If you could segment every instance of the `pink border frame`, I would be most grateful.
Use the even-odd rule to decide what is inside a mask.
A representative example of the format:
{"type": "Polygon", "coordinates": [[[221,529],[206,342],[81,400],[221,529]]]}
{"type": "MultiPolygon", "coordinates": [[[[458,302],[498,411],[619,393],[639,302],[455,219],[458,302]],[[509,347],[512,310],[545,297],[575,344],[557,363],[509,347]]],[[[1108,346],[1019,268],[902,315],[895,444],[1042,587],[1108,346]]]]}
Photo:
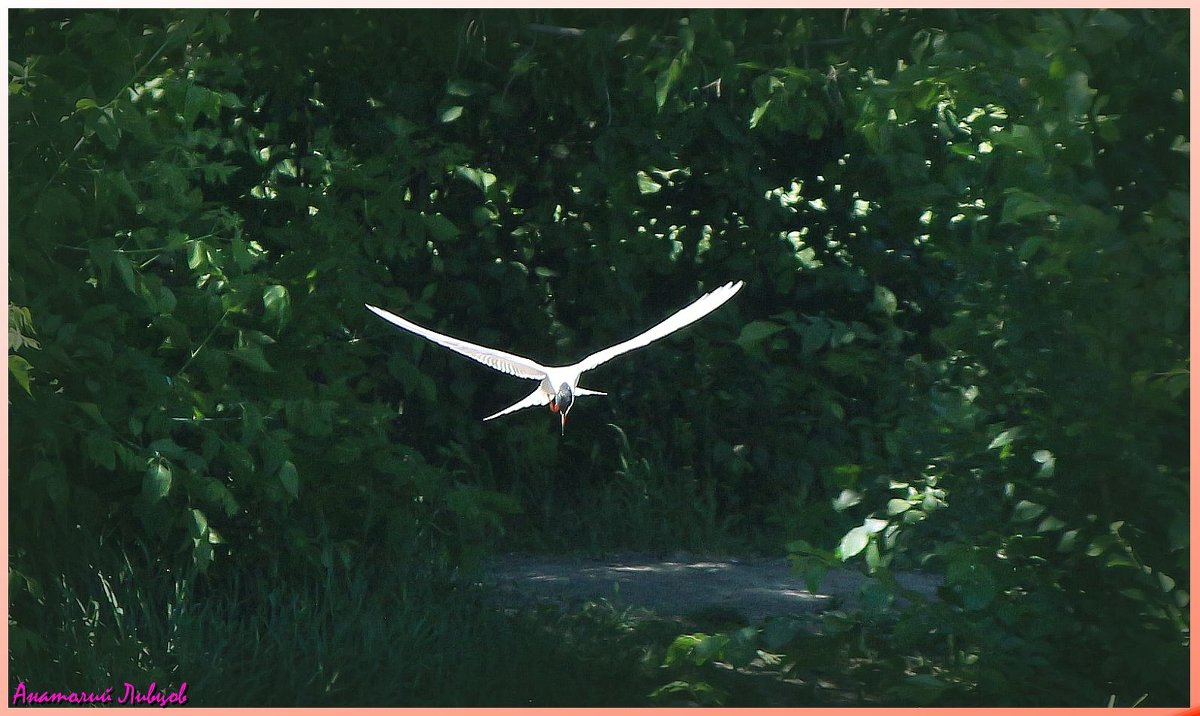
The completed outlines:
{"type": "MultiPolygon", "coordinates": [[[[435,5],[427,2],[407,4],[388,2],[362,2],[365,7],[394,8],[438,7],[443,8],[508,7],[562,8],[563,3],[538,1],[519,4],[446,0],[435,5]]],[[[1138,709],[1137,713],[1158,716],[1185,713],[1200,713],[1200,668],[1193,643],[1190,664],[1191,682],[1189,707],[1183,710],[1170,708],[1138,709]]],[[[175,3],[182,7],[285,7],[311,9],[343,7],[326,2],[291,2],[268,0],[252,5],[239,2],[225,4],[189,2],[175,3]]],[[[341,712],[377,713],[382,711],[433,712],[442,714],[481,713],[500,715],[529,713],[532,709],[511,708],[447,709],[337,709],[341,712]]],[[[0,544],[8,555],[8,409],[0,419],[4,428],[0,443],[4,458],[4,489],[0,498],[6,528],[0,534],[0,544]]],[[[1190,471],[1194,477],[1200,464],[1198,430],[1194,417],[1200,410],[1197,381],[1194,377],[1190,388],[1191,436],[1190,471]]],[[[1190,352],[1193,357],[1200,352],[1200,319],[1196,313],[1199,283],[1194,273],[1190,278],[1190,352]]],[[[925,713],[961,713],[963,709],[844,708],[835,711],[842,715],[925,713]]],[[[1115,710],[1102,708],[1039,708],[1019,710],[1027,714],[1070,716],[1112,714],[1115,710]]],[[[1200,555],[1194,547],[1191,554],[1190,611],[1194,623],[1196,594],[1200,593],[1200,555]]],[[[1146,4],[1121,0],[1103,5],[1085,0],[1058,0],[1056,7],[1094,7],[1139,8],[1146,4]]],[[[125,3],[95,2],[71,3],[53,2],[26,2],[23,7],[119,7],[125,3]]],[[[844,2],[838,3],[819,1],[803,4],[805,8],[856,8],[889,6],[885,3],[844,2]]],[[[1193,482],[1190,498],[1191,538],[1194,546],[1198,535],[1196,518],[1200,511],[1200,493],[1193,482]]],[[[705,0],[682,2],[654,2],[653,7],[726,7],[734,3],[705,0]]],[[[989,2],[979,7],[998,8],[1044,8],[1044,3],[1018,2],[989,2]]],[[[757,0],[743,6],[757,8],[799,8],[799,3],[757,0]]],[[[1197,62],[1194,44],[1191,56],[1190,97],[1198,97],[1197,62]]],[[[5,151],[1,202],[8,217],[8,155],[5,151]]],[[[897,7],[964,7],[964,2],[931,2],[927,0],[897,7]]],[[[1194,9],[1195,2],[1151,2],[1152,7],[1194,9]]],[[[8,224],[6,220],[0,234],[4,265],[8,267],[8,224]]],[[[0,132],[7,147],[8,129],[8,107],[6,102],[0,105],[3,126],[0,132]]],[[[620,8],[645,7],[629,2],[592,2],[590,6],[620,8]]],[[[1190,266],[1200,264],[1200,246],[1193,237],[1190,243],[1190,266]]],[[[591,714],[608,709],[568,708],[553,711],[562,714],[591,714]]],[[[646,708],[622,710],[636,713],[657,714],[691,710],[646,708]]],[[[4,659],[4,710],[9,708],[8,662],[4,659]]],[[[8,579],[2,579],[0,585],[4,613],[8,610],[8,579]]],[[[235,709],[188,708],[188,713],[227,713],[235,709]]],[[[970,709],[976,713],[1002,714],[1017,710],[1008,708],[970,709]]],[[[322,709],[261,709],[265,711],[283,713],[323,711],[322,709]]],[[[1197,160],[1191,157],[1190,178],[1193,188],[1198,177],[1197,160]]],[[[8,270],[0,276],[0,290],[8,297],[8,270]]],[[[1195,37],[1198,24],[1196,11],[1189,15],[1191,36],[1195,37]]],[[[1198,120],[1194,109],[1190,118],[1192,139],[1197,136],[1198,120]]],[[[8,629],[0,630],[0,645],[7,654],[8,629]]],[[[6,12],[3,17],[3,42],[7,50],[8,20],[6,12]]],[[[748,713],[767,709],[717,709],[729,713],[748,713]]],[[[0,397],[8,404],[8,380],[0,388],[0,397]]],[[[73,708],[38,709],[43,713],[77,711],[73,708]]],[[[1191,202],[1192,217],[1200,204],[1193,192],[1191,202]]],[[[136,712],[163,713],[160,708],[138,708],[136,712]]],[[[772,709],[792,713],[819,709],[772,709]]]]}

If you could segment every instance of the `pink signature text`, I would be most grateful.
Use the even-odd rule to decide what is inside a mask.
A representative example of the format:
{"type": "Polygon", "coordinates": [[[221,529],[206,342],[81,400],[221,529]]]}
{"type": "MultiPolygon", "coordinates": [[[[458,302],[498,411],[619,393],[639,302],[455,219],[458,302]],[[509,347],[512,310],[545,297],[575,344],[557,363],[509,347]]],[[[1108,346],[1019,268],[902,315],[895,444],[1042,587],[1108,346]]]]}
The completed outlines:
{"type": "Polygon", "coordinates": [[[19,681],[12,695],[11,705],[28,705],[51,704],[74,705],[108,704],[115,703],[123,705],[159,706],[184,705],[188,700],[186,682],[181,683],[178,689],[173,691],[159,690],[156,682],[151,682],[145,690],[141,690],[131,683],[126,682],[119,688],[109,687],[101,691],[43,691],[29,690],[24,682],[19,681]]]}

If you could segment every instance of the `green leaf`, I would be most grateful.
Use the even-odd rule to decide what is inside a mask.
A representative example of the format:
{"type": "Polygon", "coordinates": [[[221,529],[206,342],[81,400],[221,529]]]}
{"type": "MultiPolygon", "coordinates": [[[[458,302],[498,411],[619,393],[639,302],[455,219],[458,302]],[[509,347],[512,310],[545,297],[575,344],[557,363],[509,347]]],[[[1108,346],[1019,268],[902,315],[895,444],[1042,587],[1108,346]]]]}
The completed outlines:
{"type": "Polygon", "coordinates": [[[89,402],[81,402],[76,404],[79,409],[86,415],[90,417],[96,424],[102,426],[108,424],[104,418],[97,405],[89,402]]]}
{"type": "Polygon", "coordinates": [[[1020,500],[1014,508],[1013,517],[1013,521],[1018,522],[1024,522],[1033,520],[1042,514],[1046,510],[1045,506],[1025,500],[1020,500]]]}
{"type": "Polygon", "coordinates": [[[46,462],[39,462],[32,469],[30,475],[31,481],[43,484],[51,501],[58,505],[66,505],[69,494],[69,490],[61,464],[46,462]]]}
{"type": "Polygon", "coordinates": [[[454,96],[465,97],[469,97],[474,93],[470,82],[458,79],[448,81],[446,90],[447,94],[454,96]]]}
{"type": "Polygon", "coordinates": [[[461,233],[455,224],[442,214],[421,214],[422,221],[435,242],[444,242],[452,240],[461,233]]]}
{"type": "Polygon", "coordinates": [[[725,700],[726,696],[725,692],[704,681],[695,681],[691,682],[680,680],[676,680],[654,690],[648,697],[653,701],[659,701],[676,694],[685,694],[690,701],[706,706],[719,704],[725,700]]]}
{"type": "Polygon", "coordinates": [[[248,344],[228,352],[232,357],[261,372],[273,372],[273,369],[266,360],[261,345],[254,343],[248,343],[248,344]]]}
{"type": "Polygon", "coordinates": [[[910,509],[913,505],[909,501],[897,498],[893,498],[888,501],[887,506],[887,515],[894,515],[902,513],[910,509]]]}
{"type": "Polygon", "coordinates": [[[76,103],[75,107],[77,111],[93,108],[97,108],[99,105],[93,98],[81,98],[76,103]]]}
{"type": "Polygon", "coordinates": [[[1050,515],[1043,519],[1037,528],[1037,532],[1040,533],[1050,531],[1056,531],[1061,529],[1066,526],[1066,523],[1052,515],[1050,515]]]}
{"type": "Polygon", "coordinates": [[[459,176],[473,184],[482,192],[486,195],[489,195],[489,190],[494,186],[497,179],[495,175],[486,171],[466,166],[461,166],[456,168],[455,173],[459,176]]]}
{"type": "Polygon", "coordinates": [[[102,109],[96,120],[95,127],[97,135],[105,146],[111,150],[115,150],[119,143],[121,133],[117,125],[115,116],[112,107],[102,109]]]}
{"type": "Polygon", "coordinates": [[[1039,196],[1018,189],[1009,189],[1005,191],[1006,196],[1001,215],[1001,224],[1014,223],[1026,218],[1054,213],[1059,211],[1059,207],[1039,196]]]}
{"type": "Polygon", "coordinates": [[[1163,592],[1169,592],[1175,588],[1176,583],[1174,579],[1162,572],[1156,572],[1155,575],[1163,592]]]}
{"type": "Polygon", "coordinates": [[[705,636],[704,634],[681,634],[674,639],[668,648],[663,660],[664,666],[672,666],[678,664],[682,664],[691,654],[695,648],[705,636]]]}
{"type": "Polygon", "coordinates": [[[1124,552],[1111,553],[1105,563],[1105,567],[1127,567],[1136,569],[1140,569],[1140,565],[1128,554],[1124,552]]]}
{"type": "Polygon", "coordinates": [[[189,269],[196,270],[209,263],[209,257],[207,248],[204,242],[199,240],[187,241],[188,251],[188,265],[189,269]]]}
{"type": "Polygon", "coordinates": [[[85,449],[89,457],[96,465],[112,470],[115,466],[116,455],[114,450],[110,432],[105,428],[87,432],[83,440],[85,449]]]}
{"type": "Polygon", "coordinates": [[[785,326],[769,321],[752,321],[744,326],[735,342],[743,348],[747,349],[761,342],[767,338],[783,330],[785,326]]]}
{"type": "Polygon", "coordinates": [[[206,540],[194,539],[193,558],[196,567],[201,573],[205,572],[213,560],[214,552],[212,544],[206,540]]]}
{"type": "Polygon", "coordinates": [[[1087,113],[1091,105],[1093,98],[1098,92],[1089,86],[1088,76],[1082,72],[1077,71],[1070,74],[1065,80],[1066,90],[1064,94],[1065,103],[1068,111],[1073,117],[1078,117],[1087,113]]]}
{"type": "Polygon", "coordinates": [[[1032,457],[1034,461],[1040,464],[1038,475],[1039,477],[1046,478],[1053,476],[1056,462],[1054,455],[1048,450],[1041,449],[1034,452],[1032,457]]]}
{"type": "Polygon", "coordinates": [[[691,659],[694,664],[699,665],[704,665],[719,658],[723,649],[730,642],[730,637],[724,634],[705,635],[693,649],[691,653],[691,659]]]}
{"type": "Polygon", "coordinates": [[[743,668],[749,665],[757,655],[757,649],[756,644],[758,632],[758,628],[754,626],[748,626],[733,632],[731,637],[721,650],[721,659],[736,668],[743,668]]]}
{"type": "Polygon", "coordinates": [[[988,446],[989,450],[1005,447],[1010,444],[1021,435],[1021,430],[1019,427],[1003,431],[994,438],[988,446]]]}
{"type": "Polygon", "coordinates": [[[1013,125],[1010,130],[1000,132],[994,135],[991,140],[995,147],[1009,147],[1039,162],[1044,161],[1044,155],[1042,147],[1042,141],[1031,126],[1026,125],[1013,125]]]}
{"type": "Polygon", "coordinates": [[[970,610],[980,610],[990,604],[997,594],[997,589],[995,581],[990,572],[985,569],[980,568],[973,574],[971,579],[962,584],[961,591],[963,599],[963,606],[970,610]]]}
{"type": "Polygon", "coordinates": [[[281,466],[279,472],[279,478],[286,492],[293,500],[298,499],[299,493],[299,478],[297,470],[293,463],[289,460],[285,460],[281,466]]]}
{"type": "Polygon", "coordinates": [[[203,512],[197,509],[191,508],[189,512],[190,519],[189,526],[192,538],[206,538],[209,529],[207,519],[203,512]]]}
{"type": "Polygon", "coordinates": [[[806,588],[812,593],[816,593],[820,589],[825,577],[830,567],[821,560],[812,558],[806,558],[802,566],[802,575],[805,581],[806,588]]]}
{"type": "Polygon", "coordinates": [[[149,467],[145,474],[143,482],[143,495],[153,503],[164,498],[169,494],[172,483],[172,471],[167,461],[157,460],[149,467]]]}
{"type": "Polygon", "coordinates": [[[1116,542],[1111,535],[1099,535],[1090,542],[1086,550],[1086,554],[1091,557],[1096,557],[1102,554],[1116,542]]]}
{"type": "Polygon", "coordinates": [[[864,526],[860,526],[852,529],[844,535],[836,551],[836,556],[843,561],[846,561],[858,554],[864,549],[870,540],[871,530],[864,526]]]}
{"type": "Polygon", "coordinates": [[[868,544],[864,554],[864,558],[868,568],[869,573],[874,574],[884,562],[880,552],[878,541],[871,541],[868,544]]]}
{"type": "Polygon", "coordinates": [[[160,286],[157,292],[157,298],[158,306],[157,313],[164,315],[172,314],[177,304],[177,300],[173,292],[165,286],[160,286]]]}
{"type": "Polygon", "coordinates": [[[756,128],[766,114],[771,104],[771,100],[766,100],[765,102],[757,106],[752,113],[749,122],[749,128],[752,129],[756,128]]]}
{"type": "Polygon", "coordinates": [[[802,345],[802,353],[806,355],[814,353],[828,342],[832,335],[832,327],[829,321],[821,319],[814,319],[808,324],[803,326],[800,330],[802,345]]]}
{"type": "Polygon", "coordinates": [[[667,70],[659,74],[656,80],[656,89],[655,96],[656,106],[659,111],[663,109],[671,88],[678,80],[682,72],[682,64],[678,56],[672,60],[667,70]]]}
{"type": "Polygon", "coordinates": [[[113,264],[127,289],[132,293],[136,293],[136,281],[132,264],[123,254],[118,252],[113,257],[113,264]]]}
{"type": "Polygon", "coordinates": [[[637,172],[637,181],[639,192],[643,195],[651,194],[661,191],[662,186],[643,171],[637,172]]]}
{"type": "Polygon", "coordinates": [[[874,288],[874,301],[872,307],[877,310],[881,311],[886,315],[891,316],[895,314],[898,305],[896,296],[890,289],[877,284],[874,288]]]}
{"type": "Polygon", "coordinates": [[[848,489],[844,489],[833,501],[833,509],[838,512],[842,512],[857,504],[861,503],[862,499],[861,493],[848,489]]]}
{"type": "Polygon", "coordinates": [[[463,113],[463,107],[455,105],[447,108],[440,113],[440,121],[443,123],[450,123],[460,118],[463,113]]]}
{"type": "Polygon", "coordinates": [[[221,96],[217,93],[195,84],[190,84],[186,91],[183,112],[183,117],[186,124],[190,126],[202,112],[214,120],[218,118],[221,104],[221,96]]]}
{"type": "Polygon", "coordinates": [[[286,288],[281,285],[272,285],[264,288],[262,298],[266,317],[270,320],[275,320],[280,330],[285,323],[290,313],[290,296],[286,288]]]}
{"type": "Polygon", "coordinates": [[[9,364],[10,374],[27,393],[32,396],[30,384],[30,372],[32,368],[31,364],[24,358],[14,354],[9,354],[9,364]]]}
{"type": "Polygon", "coordinates": [[[866,518],[862,527],[870,533],[877,533],[886,528],[889,523],[888,521],[874,518],[866,518]]]}

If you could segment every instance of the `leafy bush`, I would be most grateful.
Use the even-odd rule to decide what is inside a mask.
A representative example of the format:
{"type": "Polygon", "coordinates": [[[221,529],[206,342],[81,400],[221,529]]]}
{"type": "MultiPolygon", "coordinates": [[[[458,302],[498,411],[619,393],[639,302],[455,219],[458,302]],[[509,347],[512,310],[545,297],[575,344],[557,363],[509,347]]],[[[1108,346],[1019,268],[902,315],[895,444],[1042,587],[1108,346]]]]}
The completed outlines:
{"type": "MultiPolygon", "coordinates": [[[[880,578],[871,597],[890,617],[871,622],[864,653],[885,675],[873,687],[898,701],[973,703],[1179,703],[1187,692],[1187,181],[1187,16],[1177,11],[669,11],[323,12],[22,10],[10,13],[10,555],[12,672],[36,662],[70,674],[164,671],[125,604],[159,614],[182,599],[238,593],[235,585],[306,584],[391,563],[442,579],[495,549],[724,548],[776,550],[785,542],[810,577],[852,559],[880,578]],[[396,331],[363,311],[364,302],[388,307],[440,330],[546,361],[569,361],[652,323],[714,284],[745,278],[739,299],[695,328],[591,376],[611,397],[582,405],[566,437],[533,412],[483,424],[478,419],[519,391],[510,381],[396,331]],[[900,608],[889,573],[918,566],[945,573],[943,601],[900,608]],[[933,661],[909,693],[909,658],[933,661]],[[65,653],[45,637],[65,628],[76,652],[65,653]]],[[[257,593],[265,625],[290,617],[257,593]]]]}

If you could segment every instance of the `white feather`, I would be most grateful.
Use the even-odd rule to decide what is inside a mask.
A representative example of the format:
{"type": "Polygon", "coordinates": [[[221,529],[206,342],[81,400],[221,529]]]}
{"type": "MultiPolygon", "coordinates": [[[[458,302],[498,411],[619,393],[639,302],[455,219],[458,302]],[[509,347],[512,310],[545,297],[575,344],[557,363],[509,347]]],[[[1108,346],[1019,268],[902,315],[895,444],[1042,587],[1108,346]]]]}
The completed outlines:
{"type": "Polygon", "coordinates": [[[535,391],[516,403],[484,419],[489,420],[520,409],[549,404],[562,383],[567,383],[575,395],[605,395],[605,393],[578,388],[578,384],[581,374],[625,353],[647,345],[680,329],[704,317],[732,298],[743,287],[743,281],[728,283],[708,293],[639,335],[593,354],[574,364],[566,366],[547,367],[528,359],[495,349],[471,343],[435,332],[382,309],[369,305],[365,306],[384,320],[479,362],[498,371],[521,378],[540,380],[541,384],[535,391]]]}
{"type": "Polygon", "coordinates": [[[392,324],[421,336],[433,342],[473,359],[498,371],[522,378],[541,380],[546,376],[547,368],[531,360],[494,349],[474,344],[441,334],[418,325],[387,311],[367,304],[367,308],[392,324]]]}
{"type": "Polygon", "coordinates": [[[550,402],[550,397],[540,385],[539,387],[530,394],[516,403],[485,418],[484,421],[488,421],[506,414],[528,407],[533,407],[545,405],[550,402]]]}
{"type": "Polygon", "coordinates": [[[624,353],[643,347],[656,340],[666,336],[702,318],[732,298],[743,287],[743,281],[728,283],[706,294],[653,327],[635,337],[595,353],[571,366],[581,373],[594,368],[624,353]]]}

